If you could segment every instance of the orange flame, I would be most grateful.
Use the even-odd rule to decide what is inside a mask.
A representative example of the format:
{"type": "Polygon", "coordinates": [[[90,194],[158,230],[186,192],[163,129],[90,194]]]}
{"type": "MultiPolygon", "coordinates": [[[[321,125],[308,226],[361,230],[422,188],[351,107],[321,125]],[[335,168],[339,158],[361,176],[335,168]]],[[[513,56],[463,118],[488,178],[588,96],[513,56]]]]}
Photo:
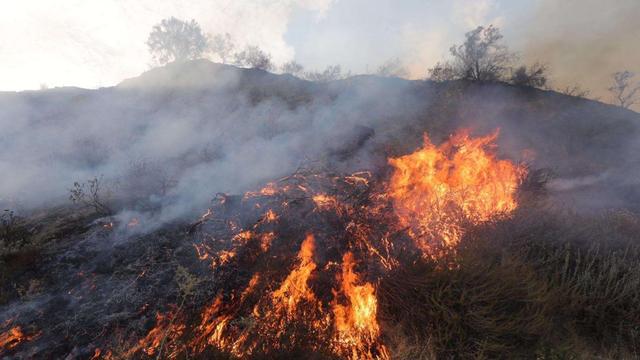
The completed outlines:
{"type": "Polygon", "coordinates": [[[273,302],[276,307],[281,303],[289,317],[295,314],[297,305],[302,301],[315,302],[316,300],[315,296],[307,284],[312,272],[316,269],[316,265],[313,260],[313,256],[315,249],[315,240],[313,234],[308,234],[301,246],[301,250],[298,254],[299,264],[287,277],[276,291],[272,295],[273,302]]]}
{"type": "MultiPolygon", "coordinates": [[[[383,342],[382,329],[377,319],[379,311],[375,284],[384,269],[391,269],[401,264],[396,255],[406,244],[394,234],[400,234],[402,240],[408,235],[425,256],[438,256],[439,245],[451,249],[461,240],[465,224],[476,224],[513,211],[517,207],[516,188],[527,173],[524,167],[496,158],[493,149],[498,132],[474,139],[465,131],[461,131],[439,146],[434,146],[425,134],[423,147],[408,155],[388,160],[394,171],[385,187],[369,186],[373,175],[364,171],[344,177],[315,176],[313,180],[328,187],[316,187],[302,173],[291,176],[301,184],[270,183],[259,191],[246,193],[244,198],[260,215],[250,229],[245,229],[237,218],[223,221],[232,233],[225,241],[230,247],[218,248],[220,239],[208,238],[209,243],[193,244],[199,259],[212,262],[213,269],[226,264],[259,264],[265,268],[254,272],[250,280],[241,275],[243,287],[221,290],[211,304],[202,310],[198,324],[187,329],[183,322],[175,322],[176,314],[158,314],[156,325],[127,355],[158,356],[161,348],[163,357],[178,357],[178,341],[184,338],[189,342],[180,349],[202,355],[209,345],[238,358],[248,358],[255,354],[267,355],[301,347],[349,359],[389,359],[390,355],[383,342]],[[331,251],[316,253],[316,240],[310,232],[303,241],[290,269],[270,268],[290,264],[286,255],[293,255],[282,244],[279,227],[287,222],[287,211],[295,208],[289,202],[298,198],[312,200],[315,207],[314,216],[328,215],[344,221],[345,241],[335,244],[328,243],[334,237],[319,237],[319,248],[331,247],[331,251]],[[355,204],[335,191],[344,188],[366,195],[368,201],[355,204]],[[357,265],[363,260],[375,270],[365,274],[357,265]],[[391,202],[395,213],[389,213],[391,202]]],[[[200,218],[205,221],[212,216],[214,210],[210,209],[200,218]]]]}
{"type": "Polygon", "coordinates": [[[15,326],[5,332],[0,333],[0,354],[2,354],[2,350],[9,350],[13,349],[23,342],[32,340],[38,336],[39,336],[39,333],[32,335],[25,335],[20,326],[15,326]]]}
{"type": "Polygon", "coordinates": [[[403,226],[408,226],[419,247],[426,252],[430,251],[429,239],[437,239],[447,246],[455,246],[462,236],[461,224],[465,220],[475,223],[485,221],[496,215],[508,213],[516,209],[516,188],[526,173],[525,168],[504,160],[498,160],[491,150],[498,135],[498,131],[485,137],[471,138],[468,131],[460,131],[438,147],[434,146],[425,133],[423,147],[414,153],[389,160],[394,169],[389,186],[389,193],[393,201],[395,210],[403,226]]]}
{"type": "Polygon", "coordinates": [[[335,197],[325,194],[317,194],[312,197],[313,200],[317,207],[322,210],[327,210],[338,207],[337,206],[337,200],[335,197]]]}
{"type": "MultiPolygon", "coordinates": [[[[158,351],[161,344],[166,344],[175,339],[179,338],[185,330],[185,325],[181,323],[176,322],[176,314],[171,312],[166,314],[156,313],[156,326],[152,329],[149,332],[145,338],[139,340],[137,344],[126,353],[126,357],[130,357],[137,352],[141,351],[149,356],[153,356],[158,351]]],[[[166,357],[173,358],[174,354],[165,345],[165,349],[171,352],[166,357]]]]}
{"type": "Polygon", "coordinates": [[[373,284],[367,283],[358,286],[359,276],[353,271],[356,264],[353,252],[348,252],[343,255],[342,272],[339,278],[341,289],[334,291],[334,299],[332,303],[332,310],[335,317],[336,341],[336,352],[341,353],[353,360],[360,359],[381,359],[388,358],[385,347],[381,345],[376,349],[375,348],[380,330],[376,319],[377,311],[377,301],[373,284]],[[346,297],[347,305],[338,304],[337,298],[341,293],[346,297]],[[376,350],[377,356],[373,354],[372,350],[376,350]]]}

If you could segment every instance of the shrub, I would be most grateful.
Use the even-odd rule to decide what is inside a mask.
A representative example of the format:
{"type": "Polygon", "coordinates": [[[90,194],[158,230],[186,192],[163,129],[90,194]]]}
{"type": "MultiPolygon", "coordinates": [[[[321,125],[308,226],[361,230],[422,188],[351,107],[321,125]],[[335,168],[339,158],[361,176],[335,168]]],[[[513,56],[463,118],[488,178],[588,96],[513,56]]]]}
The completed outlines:
{"type": "Polygon", "coordinates": [[[101,178],[96,177],[90,179],[85,183],[74,182],[73,188],[69,190],[69,199],[75,204],[83,205],[91,208],[98,214],[105,216],[111,215],[113,212],[106,202],[106,198],[109,197],[109,191],[105,193],[101,185],[101,178]]]}
{"type": "Polygon", "coordinates": [[[524,207],[511,218],[470,228],[452,258],[439,261],[425,260],[393,273],[381,283],[379,291],[381,313],[385,322],[398,324],[390,337],[392,350],[399,348],[432,354],[431,358],[496,358],[578,358],[602,356],[618,358],[640,352],[640,266],[640,246],[637,242],[640,231],[640,220],[635,214],[613,213],[597,216],[574,215],[546,209],[524,207]]]}
{"type": "Polygon", "coordinates": [[[21,218],[17,216],[13,210],[5,209],[0,216],[0,245],[5,250],[9,250],[24,245],[29,235],[29,231],[25,227],[21,218]]]}

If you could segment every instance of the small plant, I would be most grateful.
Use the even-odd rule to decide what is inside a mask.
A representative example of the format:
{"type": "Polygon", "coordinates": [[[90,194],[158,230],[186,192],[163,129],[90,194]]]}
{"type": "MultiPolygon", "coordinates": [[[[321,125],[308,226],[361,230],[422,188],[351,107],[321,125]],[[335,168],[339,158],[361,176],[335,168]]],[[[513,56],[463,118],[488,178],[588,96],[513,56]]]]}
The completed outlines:
{"type": "Polygon", "coordinates": [[[69,198],[74,204],[78,204],[93,208],[96,213],[105,216],[111,215],[113,212],[111,208],[107,205],[103,196],[104,195],[108,198],[108,193],[101,195],[102,193],[101,182],[102,178],[95,177],[90,179],[85,183],[74,182],[73,188],[68,190],[70,193],[69,198]]]}
{"type": "MultiPolygon", "coordinates": [[[[196,290],[202,279],[192,274],[183,266],[179,265],[175,272],[174,279],[180,292],[181,301],[176,311],[176,315],[181,311],[187,299],[188,298],[195,294],[196,290]]],[[[162,359],[162,353],[164,345],[169,334],[169,331],[172,327],[175,317],[175,316],[170,319],[169,324],[166,329],[162,338],[158,351],[157,359],[162,359]]]]}
{"type": "Polygon", "coordinates": [[[181,294],[183,300],[190,296],[195,294],[195,291],[201,281],[201,279],[190,273],[186,268],[182,266],[178,266],[175,273],[174,279],[177,284],[181,294]]]}
{"type": "Polygon", "coordinates": [[[0,244],[7,248],[18,246],[24,243],[28,234],[26,230],[19,222],[20,218],[16,216],[13,210],[5,209],[0,216],[0,244]]]}
{"type": "Polygon", "coordinates": [[[2,230],[2,234],[5,238],[9,236],[12,232],[15,226],[16,221],[16,217],[13,210],[5,209],[1,217],[2,230]]]}
{"type": "Polygon", "coordinates": [[[529,67],[523,65],[517,68],[512,72],[511,79],[511,83],[515,85],[520,86],[539,88],[544,88],[547,83],[547,79],[546,72],[548,71],[546,64],[536,63],[529,67]]]}

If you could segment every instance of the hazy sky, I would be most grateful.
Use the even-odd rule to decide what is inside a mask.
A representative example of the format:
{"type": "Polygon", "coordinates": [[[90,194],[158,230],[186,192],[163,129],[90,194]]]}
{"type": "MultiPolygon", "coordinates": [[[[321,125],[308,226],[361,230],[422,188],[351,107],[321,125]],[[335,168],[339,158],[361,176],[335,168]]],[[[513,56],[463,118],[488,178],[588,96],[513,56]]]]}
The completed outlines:
{"type": "Polygon", "coordinates": [[[439,0],[194,0],[187,2],[172,0],[0,0],[3,10],[0,14],[0,90],[37,89],[43,83],[51,87],[68,85],[92,88],[113,85],[125,78],[136,76],[149,68],[150,59],[144,42],[153,24],[169,16],[196,20],[209,33],[229,32],[238,45],[256,44],[270,53],[277,64],[294,58],[308,68],[319,69],[331,64],[339,64],[355,73],[372,71],[389,58],[399,57],[409,69],[413,78],[424,77],[428,67],[447,55],[449,46],[462,40],[465,32],[478,25],[493,23],[501,28],[508,45],[520,54],[524,62],[545,61],[550,65],[555,86],[578,84],[591,89],[598,96],[606,88],[611,72],[625,68],[640,72],[640,0],[618,0],[610,2],[595,0],[439,0]]]}

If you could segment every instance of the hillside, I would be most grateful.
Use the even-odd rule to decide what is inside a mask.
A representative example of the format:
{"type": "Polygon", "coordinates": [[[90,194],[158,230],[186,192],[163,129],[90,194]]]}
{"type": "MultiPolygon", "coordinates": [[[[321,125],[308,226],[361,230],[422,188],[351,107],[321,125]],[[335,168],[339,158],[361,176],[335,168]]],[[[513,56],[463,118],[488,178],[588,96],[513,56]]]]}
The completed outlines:
{"type": "Polygon", "coordinates": [[[0,203],[4,208],[0,233],[0,358],[130,359],[171,358],[223,359],[234,358],[339,358],[412,359],[501,357],[530,359],[631,358],[640,351],[640,246],[640,114],[590,100],[500,83],[412,81],[363,75],[323,84],[253,69],[242,69],[201,60],[154,69],[112,87],[93,90],[70,88],[0,94],[0,173],[9,174],[0,185],[0,203]]]}
{"type": "Polygon", "coordinates": [[[201,163],[210,163],[212,169],[205,194],[217,183],[220,191],[243,191],[261,181],[291,172],[303,158],[320,160],[324,154],[349,151],[337,161],[350,169],[366,167],[363,162],[384,162],[386,156],[409,152],[417,146],[425,131],[437,143],[460,127],[469,127],[477,134],[485,134],[500,128],[499,150],[511,159],[531,161],[531,167],[550,169],[559,179],[555,189],[603,194],[596,200],[578,199],[582,207],[606,207],[638,204],[633,179],[640,177],[632,170],[638,168],[639,124],[637,113],[597,102],[529,88],[517,88],[506,84],[438,83],[387,78],[364,75],[326,84],[311,83],[294,77],[216,64],[204,60],[150,70],[138,77],[124,81],[116,87],[91,90],[68,88],[0,95],[0,117],[6,125],[1,138],[4,146],[2,171],[15,173],[20,184],[6,183],[0,187],[0,198],[16,199],[28,205],[66,197],[65,190],[75,181],[104,174],[106,178],[126,175],[132,159],[160,163],[178,182],[178,193],[182,184],[197,182],[192,171],[201,163]],[[258,167],[278,157],[277,167],[239,174],[233,170],[239,166],[258,167]],[[364,127],[373,130],[373,134],[358,149],[342,148],[351,140],[361,138],[364,127]],[[219,174],[229,171],[237,178],[231,183],[219,174]]]}

